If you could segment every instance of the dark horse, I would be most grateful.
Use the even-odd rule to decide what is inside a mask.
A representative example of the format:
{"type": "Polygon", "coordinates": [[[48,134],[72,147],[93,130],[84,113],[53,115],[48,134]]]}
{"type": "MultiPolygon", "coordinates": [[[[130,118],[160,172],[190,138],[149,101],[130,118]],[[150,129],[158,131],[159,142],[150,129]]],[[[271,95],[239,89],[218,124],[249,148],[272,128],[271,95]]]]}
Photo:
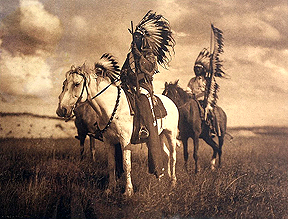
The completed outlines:
{"type": "Polygon", "coordinates": [[[199,138],[201,138],[209,145],[213,148],[213,154],[211,162],[211,169],[215,169],[216,156],[219,155],[219,167],[221,166],[221,162],[222,148],[224,142],[224,138],[226,131],[227,121],[227,117],[224,111],[220,107],[216,106],[214,110],[215,115],[216,119],[216,123],[218,126],[217,131],[218,145],[214,140],[209,133],[209,127],[201,118],[201,111],[199,103],[191,97],[191,95],[181,88],[178,84],[179,79],[174,83],[165,83],[165,89],[162,93],[171,99],[176,105],[178,109],[180,114],[178,127],[180,136],[183,143],[184,157],[185,164],[185,168],[187,171],[188,151],[188,140],[190,136],[193,140],[194,146],[194,151],[193,155],[195,162],[195,174],[199,171],[197,160],[198,161],[199,138]]]}

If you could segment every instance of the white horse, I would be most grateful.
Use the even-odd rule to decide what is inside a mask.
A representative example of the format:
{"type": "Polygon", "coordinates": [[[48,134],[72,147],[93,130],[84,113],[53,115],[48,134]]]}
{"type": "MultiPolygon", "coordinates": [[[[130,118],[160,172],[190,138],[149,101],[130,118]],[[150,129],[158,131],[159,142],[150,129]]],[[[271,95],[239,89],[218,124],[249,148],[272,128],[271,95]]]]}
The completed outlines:
{"type": "MultiPolygon", "coordinates": [[[[130,114],[128,103],[124,92],[121,93],[121,87],[115,83],[111,82],[110,78],[104,75],[103,77],[98,76],[91,71],[86,70],[84,65],[77,68],[72,68],[66,74],[66,79],[63,84],[63,90],[59,97],[59,103],[57,111],[57,115],[64,117],[71,115],[75,107],[82,102],[88,101],[98,115],[99,120],[97,123],[105,144],[108,148],[108,163],[109,179],[108,192],[116,186],[115,165],[115,145],[120,143],[123,150],[123,157],[124,169],[126,177],[126,182],[125,195],[130,196],[133,194],[133,187],[131,179],[131,150],[130,143],[133,127],[133,118],[130,114]]],[[[167,116],[157,120],[158,124],[158,131],[163,148],[168,156],[167,172],[174,187],[176,183],[176,175],[175,171],[176,159],[176,146],[178,142],[176,138],[178,131],[178,122],[179,114],[176,106],[168,97],[161,95],[157,95],[163,103],[167,112],[167,116]]]]}

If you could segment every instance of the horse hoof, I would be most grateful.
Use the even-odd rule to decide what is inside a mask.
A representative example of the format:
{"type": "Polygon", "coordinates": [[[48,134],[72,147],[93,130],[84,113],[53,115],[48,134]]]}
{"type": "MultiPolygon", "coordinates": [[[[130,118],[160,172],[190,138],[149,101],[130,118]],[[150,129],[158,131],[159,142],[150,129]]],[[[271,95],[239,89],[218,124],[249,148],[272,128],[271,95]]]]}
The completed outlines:
{"type": "Polygon", "coordinates": [[[164,173],[165,169],[163,167],[162,169],[159,173],[159,171],[154,171],[154,173],[153,173],[158,180],[159,178],[159,182],[160,180],[164,175],[164,173]]]}
{"type": "Polygon", "coordinates": [[[199,167],[195,169],[195,174],[199,173],[201,170],[199,167]]]}
{"type": "Polygon", "coordinates": [[[164,173],[163,173],[158,176],[158,180],[161,181],[161,180],[164,176],[164,173]]]}
{"type": "Polygon", "coordinates": [[[215,166],[216,160],[214,157],[211,161],[211,170],[215,170],[215,166]]]}
{"type": "Polygon", "coordinates": [[[176,179],[172,179],[171,183],[171,187],[174,188],[176,187],[176,179]]]}
{"type": "Polygon", "coordinates": [[[134,194],[133,190],[129,189],[125,191],[124,196],[129,197],[130,197],[134,194]]]}
{"type": "Polygon", "coordinates": [[[110,196],[112,194],[112,190],[108,188],[108,189],[105,190],[105,192],[106,196],[110,196]]]}
{"type": "Polygon", "coordinates": [[[188,171],[188,166],[186,161],[184,164],[184,169],[187,173],[188,171]]]}

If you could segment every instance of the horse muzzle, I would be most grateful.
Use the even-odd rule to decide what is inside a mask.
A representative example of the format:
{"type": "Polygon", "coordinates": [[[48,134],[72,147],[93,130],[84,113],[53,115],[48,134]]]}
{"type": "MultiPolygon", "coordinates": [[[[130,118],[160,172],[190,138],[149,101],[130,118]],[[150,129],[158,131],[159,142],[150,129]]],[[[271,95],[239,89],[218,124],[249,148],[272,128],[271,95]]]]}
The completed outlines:
{"type": "Polygon", "coordinates": [[[67,108],[58,106],[57,111],[56,109],[56,114],[60,117],[70,117],[70,116],[72,112],[70,109],[70,112],[67,108]]]}

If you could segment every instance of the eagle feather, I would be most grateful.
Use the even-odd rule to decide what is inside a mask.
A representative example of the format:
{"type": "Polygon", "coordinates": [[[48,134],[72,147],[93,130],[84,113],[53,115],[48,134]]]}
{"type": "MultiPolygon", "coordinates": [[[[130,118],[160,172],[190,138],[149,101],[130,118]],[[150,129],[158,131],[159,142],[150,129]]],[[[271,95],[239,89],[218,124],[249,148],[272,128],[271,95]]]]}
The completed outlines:
{"type": "Polygon", "coordinates": [[[169,22],[161,15],[157,15],[155,11],[154,13],[150,10],[143,18],[136,27],[135,32],[138,32],[142,34],[145,40],[148,45],[152,50],[157,59],[157,62],[161,65],[166,68],[171,59],[171,49],[174,53],[175,40],[174,40],[169,22]]]}
{"type": "Polygon", "coordinates": [[[118,80],[119,80],[120,72],[120,68],[117,61],[116,60],[112,55],[108,53],[104,53],[101,57],[99,61],[95,63],[95,66],[94,71],[95,69],[95,74],[102,77],[109,77],[112,83],[118,80]]]}

